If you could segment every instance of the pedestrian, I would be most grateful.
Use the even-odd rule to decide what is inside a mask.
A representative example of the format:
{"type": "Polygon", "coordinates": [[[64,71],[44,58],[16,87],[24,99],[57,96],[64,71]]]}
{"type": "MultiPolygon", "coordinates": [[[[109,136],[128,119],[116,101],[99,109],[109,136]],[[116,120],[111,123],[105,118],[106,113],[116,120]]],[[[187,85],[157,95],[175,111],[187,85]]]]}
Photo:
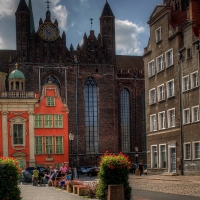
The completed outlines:
{"type": "Polygon", "coordinates": [[[138,168],[140,172],[140,177],[143,173],[143,165],[141,161],[138,166],[138,168]]]}
{"type": "Polygon", "coordinates": [[[63,162],[62,165],[60,168],[61,175],[62,177],[65,176],[66,171],[67,173],[67,168],[63,162]]]}
{"type": "Polygon", "coordinates": [[[37,186],[38,184],[39,170],[37,170],[36,166],[33,171],[33,186],[37,186]]]}

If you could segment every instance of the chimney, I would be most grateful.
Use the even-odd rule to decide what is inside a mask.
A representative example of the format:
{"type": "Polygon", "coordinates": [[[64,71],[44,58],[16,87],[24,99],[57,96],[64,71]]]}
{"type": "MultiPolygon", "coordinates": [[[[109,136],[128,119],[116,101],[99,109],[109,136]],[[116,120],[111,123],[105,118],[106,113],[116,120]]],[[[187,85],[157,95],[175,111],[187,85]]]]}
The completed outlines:
{"type": "Polygon", "coordinates": [[[190,0],[190,6],[189,10],[190,14],[190,20],[193,21],[194,24],[198,26],[199,24],[200,26],[200,12],[199,14],[200,8],[200,1],[198,0],[190,0]]]}

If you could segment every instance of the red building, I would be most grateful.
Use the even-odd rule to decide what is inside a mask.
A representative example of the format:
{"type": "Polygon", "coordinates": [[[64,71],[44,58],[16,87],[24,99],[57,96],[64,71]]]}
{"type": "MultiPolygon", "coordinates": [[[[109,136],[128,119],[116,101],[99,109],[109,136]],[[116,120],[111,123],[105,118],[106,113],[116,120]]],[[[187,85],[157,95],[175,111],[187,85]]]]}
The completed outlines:
{"type": "Polygon", "coordinates": [[[17,69],[13,70],[8,77],[9,92],[4,92],[6,73],[1,72],[1,90],[0,105],[1,103],[0,128],[3,134],[0,134],[0,144],[2,144],[0,148],[0,156],[14,156],[19,162],[21,167],[36,166],[60,165],[63,162],[68,162],[68,109],[66,104],[62,102],[59,91],[56,85],[51,82],[51,78],[50,76],[48,82],[43,86],[41,94],[33,92],[25,92],[25,78],[23,73],[17,69]]]}

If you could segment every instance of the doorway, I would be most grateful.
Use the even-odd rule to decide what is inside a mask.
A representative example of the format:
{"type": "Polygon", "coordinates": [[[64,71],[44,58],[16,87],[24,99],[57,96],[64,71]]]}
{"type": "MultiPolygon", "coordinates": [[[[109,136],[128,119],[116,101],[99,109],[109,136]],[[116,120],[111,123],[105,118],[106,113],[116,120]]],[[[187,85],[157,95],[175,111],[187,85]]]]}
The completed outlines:
{"type": "Polygon", "coordinates": [[[176,172],[176,148],[170,148],[170,172],[176,172]]]}

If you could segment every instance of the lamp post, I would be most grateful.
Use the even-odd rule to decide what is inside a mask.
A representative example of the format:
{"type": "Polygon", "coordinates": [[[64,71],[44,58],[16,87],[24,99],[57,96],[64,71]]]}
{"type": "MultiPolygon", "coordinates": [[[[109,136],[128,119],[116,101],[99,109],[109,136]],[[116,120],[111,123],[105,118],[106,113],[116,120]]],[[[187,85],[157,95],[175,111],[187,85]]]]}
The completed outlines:
{"type": "Polygon", "coordinates": [[[71,176],[71,180],[73,180],[73,168],[72,155],[72,142],[74,139],[74,134],[71,132],[70,131],[69,138],[69,139],[71,143],[71,163],[70,161],[71,169],[71,174],[72,172],[71,176]]]}
{"type": "Polygon", "coordinates": [[[77,170],[78,168],[78,79],[79,69],[77,57],[75,54],[74,58],[74,62],[76,66],[76,144],[77,142],[76,147],[76,158],[77,170]]]}
{"type": "Polygon", "coordinates": [[[137,134],[137,116],[136,118],[137,112],[137,102],[136,93],[137,95],[136,88],[137,88],[136,85],[136,81],[137,77],[135,72],[134,74],[134,78],[133,76],[134,80],[134,89],[135,95],[134,93],[135,99],[135,117],[134,115],[135,119],[135,150],[136,154],[135,155],[136,159],[136,163],[138,163],[138,147],[137,144],[138,146],[137,141],[138,143],[137,139],[138,141],[137,134]]]}
{"type": "Polygon", "coordinates": [[[136,163],[138,163],[138,147],[136,145],[135,150],[136,154],[135,155],[136,159],[136,163]]]}

